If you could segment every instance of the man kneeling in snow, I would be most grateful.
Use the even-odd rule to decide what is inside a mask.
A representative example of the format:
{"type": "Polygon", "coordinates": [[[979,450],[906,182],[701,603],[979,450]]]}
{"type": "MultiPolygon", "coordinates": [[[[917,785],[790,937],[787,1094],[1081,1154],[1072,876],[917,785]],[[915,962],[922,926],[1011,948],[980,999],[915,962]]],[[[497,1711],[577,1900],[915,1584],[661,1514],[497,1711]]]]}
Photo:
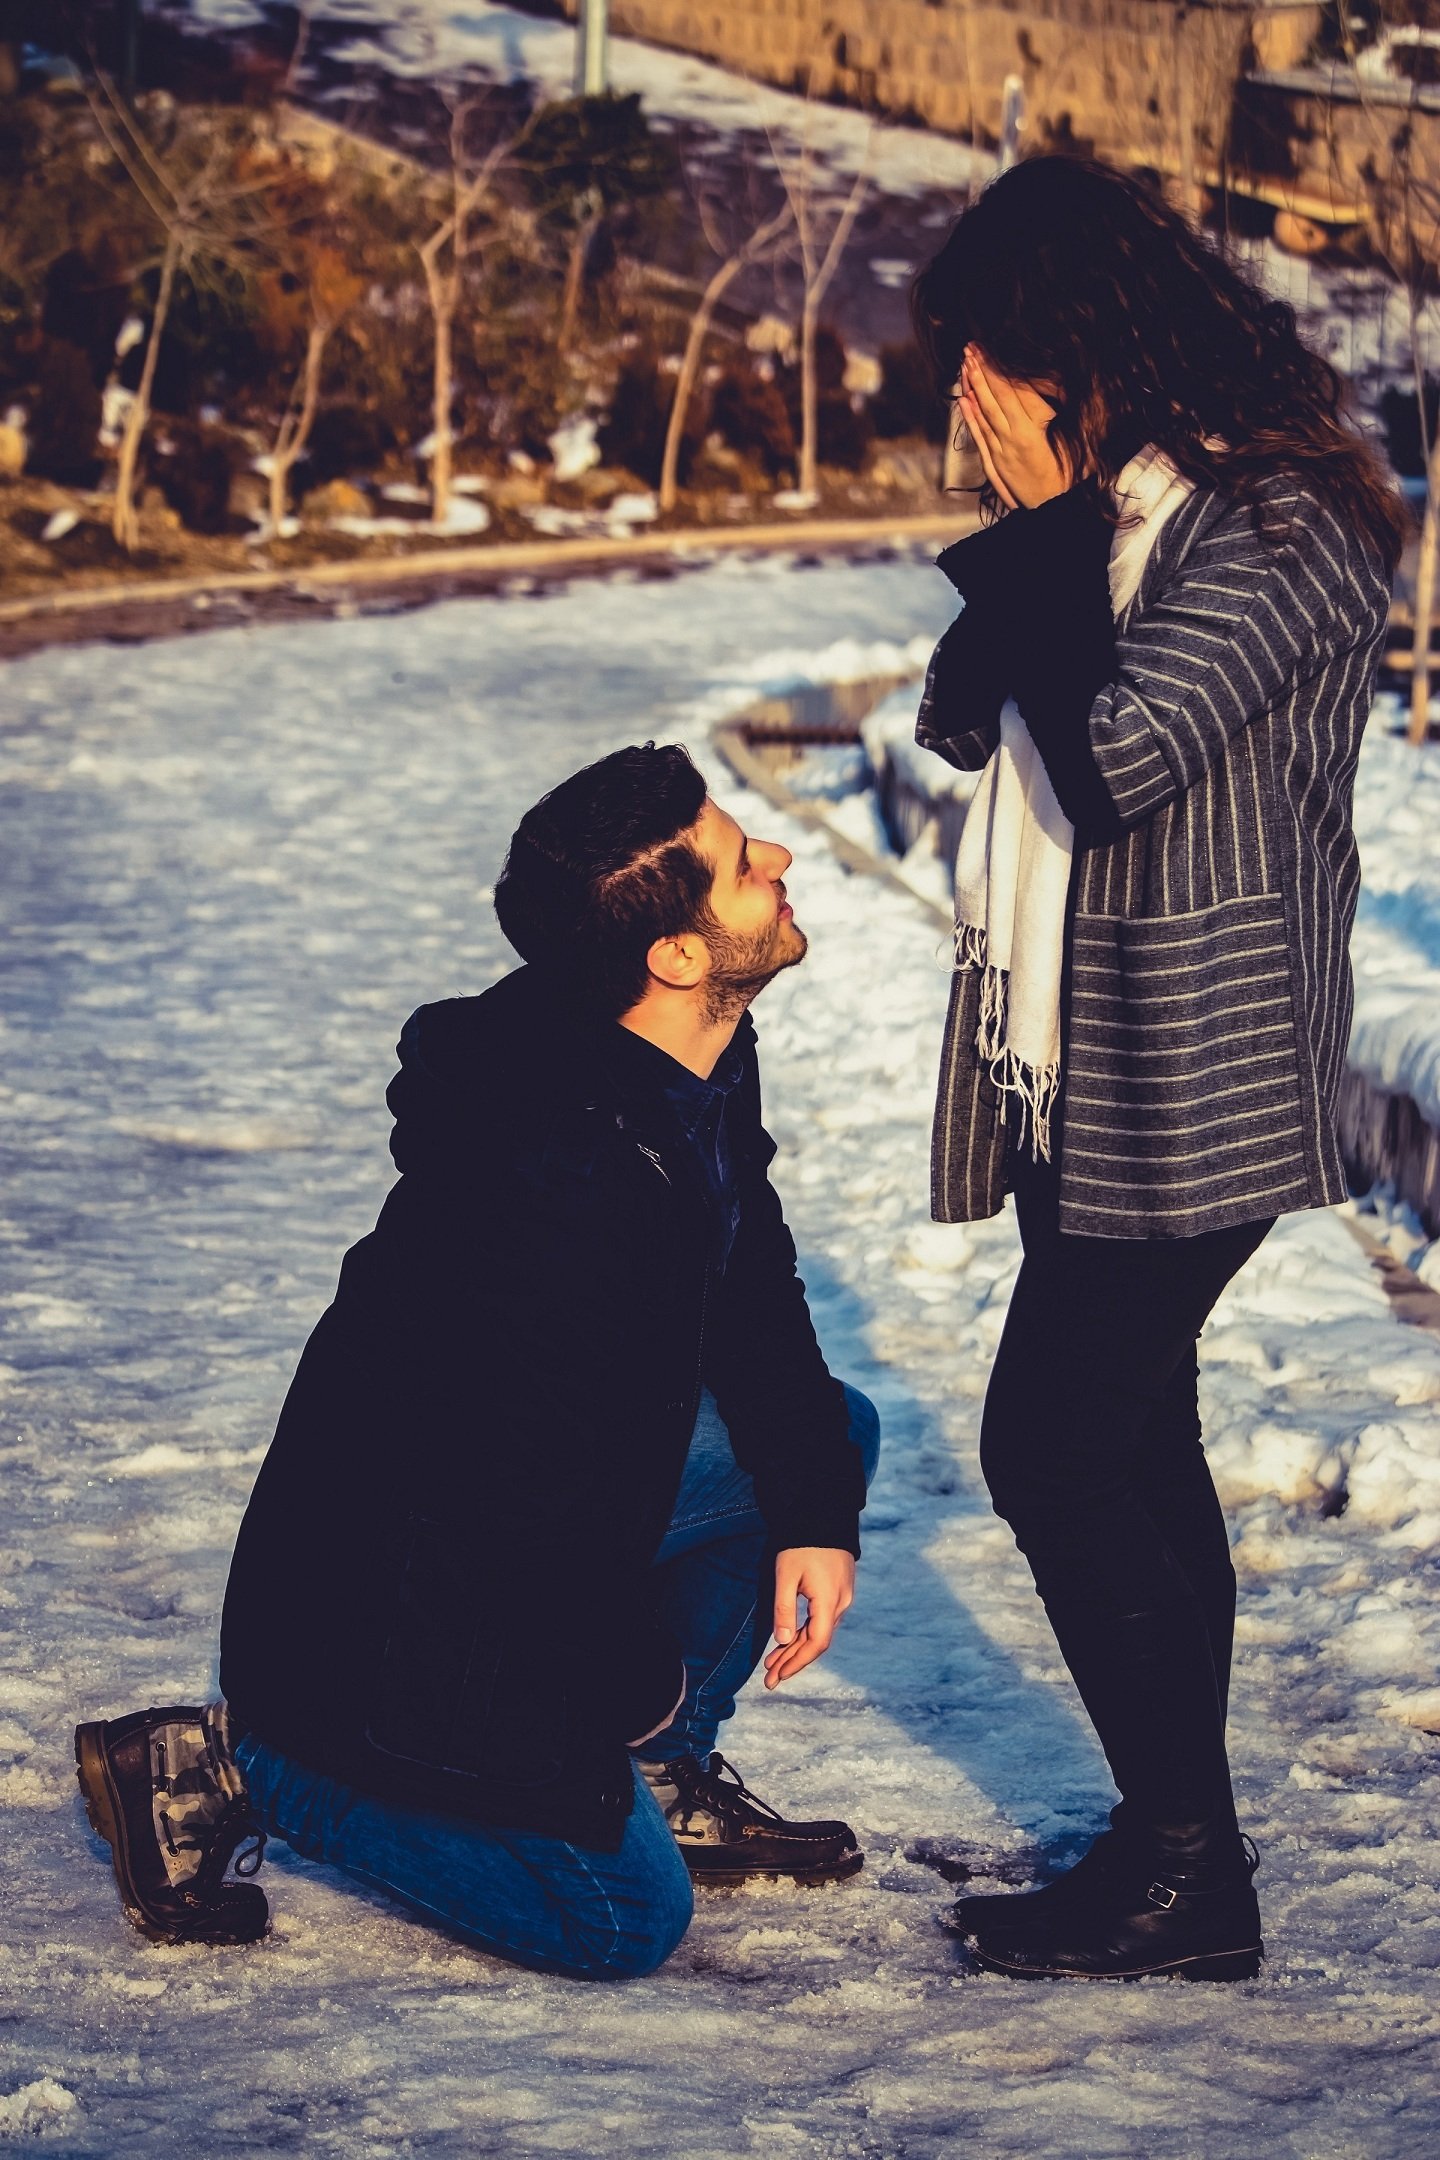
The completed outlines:
{"type": "Polygon", "coordinates": [[[767,1164],[750,1002],[807,948],[785,896],[786,850],[746,838],[679,747],[622,750],[561,784],[522,819],[495,895],[501,926],[527,963],[482,995],[420,1008],[406,1025],[389,1097],[398,1180],[306,1346],[238,1535],[220,1633],[223,1704],[153,1710],[78,1728],[76,1761],[93,1825],[109,1842],[127,1914],[156,1940],[250,1941],[269,1924],[260,1888],[225,1876],[237,1848],[269,1831],[517,1963],[579,1977],[645,1973],[680,1941],[692,1913],[691,1881],[842,1877],[862,1865],[854,1834],[840,1821],[789,1822],[750,1794],[713,1745],[763,1652],[771,1688],[821,1655],[852,1596],[859,1516],[879,1445],[873,1407],[828,1374],[767,1164]]]}

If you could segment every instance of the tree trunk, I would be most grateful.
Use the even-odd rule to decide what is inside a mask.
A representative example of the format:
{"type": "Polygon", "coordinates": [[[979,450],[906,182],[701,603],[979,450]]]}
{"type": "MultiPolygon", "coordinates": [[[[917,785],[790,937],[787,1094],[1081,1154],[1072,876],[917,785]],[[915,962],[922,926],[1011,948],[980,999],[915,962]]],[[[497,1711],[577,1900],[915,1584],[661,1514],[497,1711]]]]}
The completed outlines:
{"type": "Polygon", "coordinates": [[[821,304],[845,250],[867,190],[872,136],[843,210],[833,230],[823,260],[815,266],[809,236],[809,199],[806,193],[799,202],[786,181],[800,232],[805,272],[805,288],[801,320],[801,401],[802,421],[799,492],[813,496],[817,491],[818,451],[818,400],[816,374],[816,342],[821,304]]]}
{"type": "Polygon", "coordinates": [[[302,0],[296,9],[296,26],[294,42],[281,87],[281,95],[288,97],[293,94],[306,56],[311,30],[311,6],[308,0],[302,0]]]}
{"type": "Polygon", "coordinates": [[[305,356],[298,385],[302,394],[297,414],[294,405],[294,391],[280,429],[272,456],[269,480],[269,497],[272,532],[277,536],[288,509],[290,474],[305,448],[317,414],[323,358],[329,334],[329,326],[313,323],[308,333],[305,356]]]}
{"type": "Polygon", "coordinates": [[[675,507],[678,483],[678,464],[689,403],[698,376],[704,343],[713,315],[715,301],[708,289],[692,320],[678,376],[664,444],[658,501],[661,512],[668,512],[675,507]]]}
{"type": "Polygon", "coordinates": [[[1414,640],[1409,740],[1419,745],[1427,740],[1429,724],[1430,679],[1430,642],[1440,550],[1440,434],[1431,450],[1427,473],[1427,492],[1417,567],[1413,613],[1414,640]]]}
{"type": "Polygon", "coordinates": [[[761,258],[794,215],[787,200],[786,205],[753,233],[747,241],[718,267],[706,286],[689,331],[667,427],[659,494],[659,508],[664,511],[674,508],[678,478],[678,462],[688,408],[700,367],[704,345],[719,299],[742,270],[761,258]]]}
{"type": "Polygon", "coordinates": [[[447,294],[434,309],[433,446],[431,465],[431,521],[438,526],[444,523],[450,508],[453,467],[453,345],[452,334],[455,305],[453,295],[447,294]]]}
{"type": "Polygon", "coordinates": [[[801,364],[801,439],[798,484],[801,494],[814,495],[817,491],[818,451],[818,407],[815,352],[818,306],[813,288],[807,295],[802,311],[801,364]]]}
{"type": "Polygon", "coordinates": [[[139,544],[139,526],[134,497],[140,449],[148,419],[158,353],[170,305],[180,253],[179,236],[172,231],[167,237],[155,307],[139,385],[123,427],[117,463],[115,504],[112,519],[112,536],[131,554],[139,544]]]}
{"type": "Polygon", "coordinates": [[[289,476],[293,461],[283,440],[286,423],[282,422],[281,436],[272,452],[268,480],[269,513],[271,537],[278,537],[281,525],[287,513],[289,476]]]}
{"type": "Polygon", "coordinates": [[[564,285],[558,333],[558,341],[563,353],[569,347],[578,317],[586,260],[599,215],[591,211],[578,225],[572,239],[564,285]]]}

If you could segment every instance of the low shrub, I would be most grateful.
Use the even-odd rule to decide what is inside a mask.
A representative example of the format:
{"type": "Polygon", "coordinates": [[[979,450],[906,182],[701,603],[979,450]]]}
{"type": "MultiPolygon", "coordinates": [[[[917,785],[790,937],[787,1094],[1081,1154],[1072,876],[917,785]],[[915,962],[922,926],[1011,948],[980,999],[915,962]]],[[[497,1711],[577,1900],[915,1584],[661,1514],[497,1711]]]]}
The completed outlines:
{"type": "Polygon", "coordinates": [[[551,321],[519,315],[505,316],[486,311],[471,354],[459,372],[459,401],[465,438],[503,450],[518,449],[542,461],[549,457],[548,438],[558,424],[570,390],[564,358],[556,348],[551,321]]]}
{"type": "Polygon", "coordinates": [[[147,453],[147,473],[187,529],[205,535],[223,534],[231,528],[229,507],[232,478],[244,459],[244,444],[227,430],[198,422],[171,419],[152,438],[147,453]]]}
{"type": "MultiPolygon", "coordinates": [[[[833,327],[821,324],[816,332],[815,363],[817,401],[817,454],[820,464],[855,472],[864,466],[875,430],[867,407],[855,399],[844,385],[847,357],[843,341],[833,327]]],[[[798,355],[784,366],[780,379],[796,442],[801,434],[801,368],[798,355]]]]}
{"type": "Polygon", "coordinates": [[[130,278],[110,247],[100,243],[87,250],[74,246],[51,262],[45,276],[40,325],[45,335],[81,349],[86,355],[94,382],[102,386],[111,370],[117,337],[130,309],[130,278]]]}
{"type": "Polygon", "coordinates": [[[927,360],[912,342],[883,347],[880,354],[881,384],[868,404],[876,435],[886,440],[921,434],[936,445],[946,438],[947,404],[936,392],[927,360]]]}
{"type": "Polygon", "coordinates": [[[772,483],[794,475],[797,453],[796,430],[773,364],[760,361],[748,353],[738,353],[725,362],[711,393],[709,423],[735,452],[755,462],[772,483]]]}
{"type": "Polygon", "coordinates": [[[102,398],[87,352],[78,345],[54,337],[41,340],[36,367],[36,387],[29,411],[27,469],[63,485],[90,487],[96,483],[100,469],[97,439],[102,417],[102,398]]]}
{"type": "Polygon", "coordinates": [[[345,401],[321,405],[313,425],[303,470],[303,484],[308,490],[336,479],[349,479],[374,472],[394,446],[394,433],[380,411],[354,402],[345,401]]]}
{"type": "MultiPolygon", "coordinates": [[[[609,413],[597,436],[604,463],[628,470],[652,487],[659,484],[666,436],[676,388],[676,374],[663,366],[654,346],[641,343],[624,360],[615,385],[609,413]]],[[[710,424],[706,386],[700,382],[689,400],[680,450],[677,478],[685,485],[710,424]]]]}

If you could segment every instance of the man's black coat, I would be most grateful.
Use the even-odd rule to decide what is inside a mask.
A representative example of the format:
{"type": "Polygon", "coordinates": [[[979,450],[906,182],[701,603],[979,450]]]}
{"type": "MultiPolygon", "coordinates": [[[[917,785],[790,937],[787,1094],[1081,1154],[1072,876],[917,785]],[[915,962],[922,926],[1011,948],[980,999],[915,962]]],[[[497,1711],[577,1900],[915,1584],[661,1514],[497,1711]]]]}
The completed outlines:
{"type": "Polygon", "coordinates": [[[863,1480],[842,1396],[817,1347],[791,1240],[766,1170],[775,1148],[762,1126],[753,1030],[747,1017],[736,1036],[745,1072],[727,1107],[741,1197],[739,1227],[724,1275],[715,1276],[701,1194],[658,1096],[638,1084],[620,1029],[583,1023],[532,969],[519,969],[482,996],[421,1008],[406,1025],[388,1101],[397,1121],[390,1146],[400,1173],[373,1231],[346,1254],[335,1299],[307,1343],[238,1536],[222,1620],[221,1685],[240,1724],[302,1762],[372,1791],[602,1847],[616,1844],[633,1795],[624,1743],[665,1721],[681,1685],[680,1653],[651,1610],[651,1562],[673,1508],[703,1378],[713,1391],[777,1546],[857,1547],[863,1480]]]}

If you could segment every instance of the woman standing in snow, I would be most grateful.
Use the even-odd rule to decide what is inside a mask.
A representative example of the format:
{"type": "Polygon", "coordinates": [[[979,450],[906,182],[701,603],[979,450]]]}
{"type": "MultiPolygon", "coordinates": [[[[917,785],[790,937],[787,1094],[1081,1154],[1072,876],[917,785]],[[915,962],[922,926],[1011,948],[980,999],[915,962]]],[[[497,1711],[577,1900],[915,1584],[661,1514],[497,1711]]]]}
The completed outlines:
{"type": "Polygon", "coordinates": [[[931,662],[917,739],[960,767],[984,770],[957,863],[957,963],[942,1063],[933,1160],[933,1214],[949,1222],[993,1215],[1013,1188],[1025,1254],[985,1401],[981,1460],[996,1509],[1012,1526],[1122,1796],[1108,1830],[1070,1873],[1031,1895],[964,1899],[958,1914],[988,1968],[1023,1975],[1249,1977],[1263,1955],[1252,1851],[1237,1827],[1224,1736],[1236,1589],[1226,1530],[1200,1442],[1195,1341],[1218,1296],[1283,1211],[1337,1203],[1346,1193],[1333,1117],[1352,1010],[1347,946],[1359,875],[1350,817],[1353,775],[1386,621],[1402,513],[1381,462],[1340,416],[1341,378],[1298,339],[1293,311],[1267,297],[1139,184],[1098,163],[1039,156],[999,176],[962,216],[915,286],[916,325],[942,385],[957,384],[993,521],[939,559],[966,604],[931,662]]]}

